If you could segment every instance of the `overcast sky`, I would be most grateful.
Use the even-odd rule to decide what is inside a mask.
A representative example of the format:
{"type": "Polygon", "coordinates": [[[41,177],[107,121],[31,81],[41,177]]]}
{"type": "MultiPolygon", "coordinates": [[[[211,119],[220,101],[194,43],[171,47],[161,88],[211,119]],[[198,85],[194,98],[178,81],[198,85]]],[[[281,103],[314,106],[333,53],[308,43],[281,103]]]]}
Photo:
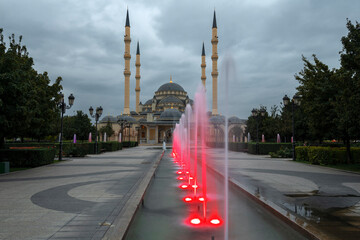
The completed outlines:
{"type": "Polygon", "coordinates": [[[127,6],[129,10],[131,30],[131,52],[130,109],[135,110],[135,64],[136,42],[140,41],[141,61],[141,89],[140,98],[143,103],[153,97],[155,91],[163,84],[168,82],[171,74],[174,82],[180,84],[193,100],[197,88],[201,81],[201,46],[205,42],[208,108],[210,111],[212,86],[211,71],[211,32],[214,7],[216,11],[219,41],[218,47],[219,61],[219,112],[224,114],[224,84],[223,61],[225,57],[233,59],[235,68],[230,80],[229,99],[229,115],[247,119],[253,107],[279,105],[285,93],[292,97],[298,84],[294,77],[303,67],[301,56],[309,58],[315,53],[319,59],[333,68],[339,67],[339,52],[342,48],[341,37],[347,34],[346,17],[354,22],[359,20],[360,0],[235,0],[227,1],[201,0],[145,0],[141,1],[99,0],[76,1],[72,0],[0,0],[0,28],[4,28],[4,35],[14,34],[23,36],[23,41],[35,63],[35,69],[40,72],[47,71],[53,81],[60,75],[63,79],[64,92],[66,97],[71,93],[76,97],[74,107],[66,112],[72,116],[77,109],[87,113],[90,105],[103,107],[105,115],[118,115],[123,112],[124,90],[124,44],[123,40],[127,6]]]}

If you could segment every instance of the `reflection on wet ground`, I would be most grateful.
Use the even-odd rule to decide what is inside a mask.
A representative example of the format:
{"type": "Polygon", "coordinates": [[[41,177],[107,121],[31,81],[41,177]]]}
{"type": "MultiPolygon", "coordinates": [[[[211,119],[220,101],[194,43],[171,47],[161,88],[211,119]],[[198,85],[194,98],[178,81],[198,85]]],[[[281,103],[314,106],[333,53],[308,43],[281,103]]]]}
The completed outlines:
{"type": "MultiPolygon", "coordinates": [[[[223,239],[223,226],[214,228],[210,227],[195,227],[189,226],[184,223],[189,213],[182,199],[183,190],[178,188],[178,183],[174,174],[176,169],[170,158],[165,154],[159,166],[154,179],[147,191],[144,200],[144,204],[137,213],[125,239],[131,240],[144,239],[150,240],[153,239],[159,240],[164,239],[181,240],[185,239],[208,240],[212,239],[216,240],[223,239]]],[[[229,239],[245,239],[250,240],[277,239],[308,239],[271,214],[267,210],[255,203],[235,187],[231,185],[229,195],[229,239]]],[[[209,178],[214,178],[217,185],[223,186],[222,178],[217,175],[209,174],[209,178]]],[[[223,199],[218,196],[221,206],[223,199]]]]}

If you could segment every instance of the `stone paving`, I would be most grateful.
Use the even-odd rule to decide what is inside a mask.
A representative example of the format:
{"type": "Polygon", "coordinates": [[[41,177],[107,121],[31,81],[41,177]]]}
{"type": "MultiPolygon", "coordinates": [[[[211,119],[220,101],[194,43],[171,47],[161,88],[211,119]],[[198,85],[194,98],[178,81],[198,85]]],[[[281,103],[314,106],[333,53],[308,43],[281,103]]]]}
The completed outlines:
{"type": "Polygon", "coordinates": [[[84,158],[72,158],[59,163],[13,173],[0,175],[0,239],[113,239],[115,235],[121,236],[129,223],[159,161],[162,150],[149,147],[138,147],[120,151],[88,156],[84,158]]]}
{"type": "MultiPolygon", "coordinates": [[[[245,191],[280,214],[300,227],[311,233],[316,237],[320,239],[360,239],[360,175],[355,173],[332,169],[320,166],[311,165],[295,162],[290,159],[273,159],[268,156],[259,156],[229,151],[229,176],[232,183],[239,186],[245,191]]],[[[208,149],[209,157],[215,160],[212,167],[222,174],[224,169],[224,149],[208,149]]]]}

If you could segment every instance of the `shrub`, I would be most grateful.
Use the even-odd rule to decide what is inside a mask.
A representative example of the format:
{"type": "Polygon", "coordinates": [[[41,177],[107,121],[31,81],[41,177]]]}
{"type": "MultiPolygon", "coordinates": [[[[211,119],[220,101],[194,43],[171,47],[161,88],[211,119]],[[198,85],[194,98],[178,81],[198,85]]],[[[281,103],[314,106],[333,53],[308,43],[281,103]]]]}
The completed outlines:
{"type": "Polygon", "coordinates": [[[303,146],[297,146],[295,149],[296,160],[299,161],[309,161],[308,152],[309,147],[303,146]]]}
{"type": "MultiPolygon", "coordinates": [[[[290,150],[292,146],[291,143],[259,143],[259,154],[261,155],[265,155],[270,153],[271,152],[276,152],[280,150],[282,148],[290,148],[290,150]]],[[[256,143],[254,142],[249,142],[248,145],[248,152],[252,154],[256,154],[256,143]]]]}
{"type": "Polygon", "coordinates": [[[40,148],[36,149],[1,149],[0,152],[0,161],[5,162],[3,161],[7,161],[10,163],[10,167],[17,167],[21,168],[26,167],[36,167],[52,163],[54,162],[55,153],[55,149],[53,148],[40,148]]]}
{"type": "Polygon", "coordinates": [[[248,149],[248,143],[242,142],[229,142],[229,150],[239,152],[246,152],[248,149]]]}
{"type": "Polygon", "coordinates": [[[272,152],[269,153],[272,158],[288,158],[292,157],[292,150],[290,148],[284,147],[286,148],[281,147],[276,153],[272,152]]]}

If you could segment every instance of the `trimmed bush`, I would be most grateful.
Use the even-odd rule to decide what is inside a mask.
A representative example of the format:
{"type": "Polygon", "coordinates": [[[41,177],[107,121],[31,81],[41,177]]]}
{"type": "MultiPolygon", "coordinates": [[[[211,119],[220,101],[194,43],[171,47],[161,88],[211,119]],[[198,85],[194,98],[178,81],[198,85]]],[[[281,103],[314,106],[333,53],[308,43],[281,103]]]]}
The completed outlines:
{"type": "MultiPolygon", "coordinates": [[[[258,143],[259,145],[259,154],[262,155],[266,155],[270,153],[271,152],[276,152],[280,150],[282,147],[283,149],[287,148],[291,149],[292,148],[292,144],[290,143],[258,143]]],[[[256,154],[256,143],[254,142],[249,142],[248,145],[248,152],[252,154],[256,154]]]]}
{"type": "Polygon", "coordinates": [[[292,156],[292,149],[288,148],[285,148],[281,147],[278,151],[274,153],[275,152],[269,152],[269,155],[273,158],[291,158],[292,156]]]}
{"type": "MultiPolygon", "coordinates": [[[[347,162],[346,148],[344,147],[336,148],[338,147],[317,147],[312,146],[308,147],[296,147],[296,160],[301,161],[307,161],[313,164],[320,164],[324,165],[335,164],[346,164],[347,162]]],[[[351,150],[352,157],[354,163],[360,163],[360,148],[354,146],[351,150]]]]}
{"type": "Polygon", "coordinates": [[[138,142],[134,141],[129,141],[131,142],[127,141],[123,141],[122,143],[122,147],[127,147],[125,148],[134,147],[138,146],[138,142]]]}
{"type": "Polygon", "coordinates": [[[0,152],[0,161],[3,162],[8,162],[10,163],[10,167],[17,167],[21,168],[26,167],[36,167],[52,163],[54,162],[55,153],[55,149],[53,148],[39,148],[37,149],[1,149],[0,152]]]}
{"type": "Polygon", "coordinates": [[[296,160],[299,161],[309,161],[308,152],[309,147],[303,146],[297,146],[295,149],[296,156],[296,160]]]}
{"type": "Polygon", "coordinates": [[[248,150],[248,143],[242,142],[229,142],[229,150],[239,152],[247,152],[248,150]]]}

